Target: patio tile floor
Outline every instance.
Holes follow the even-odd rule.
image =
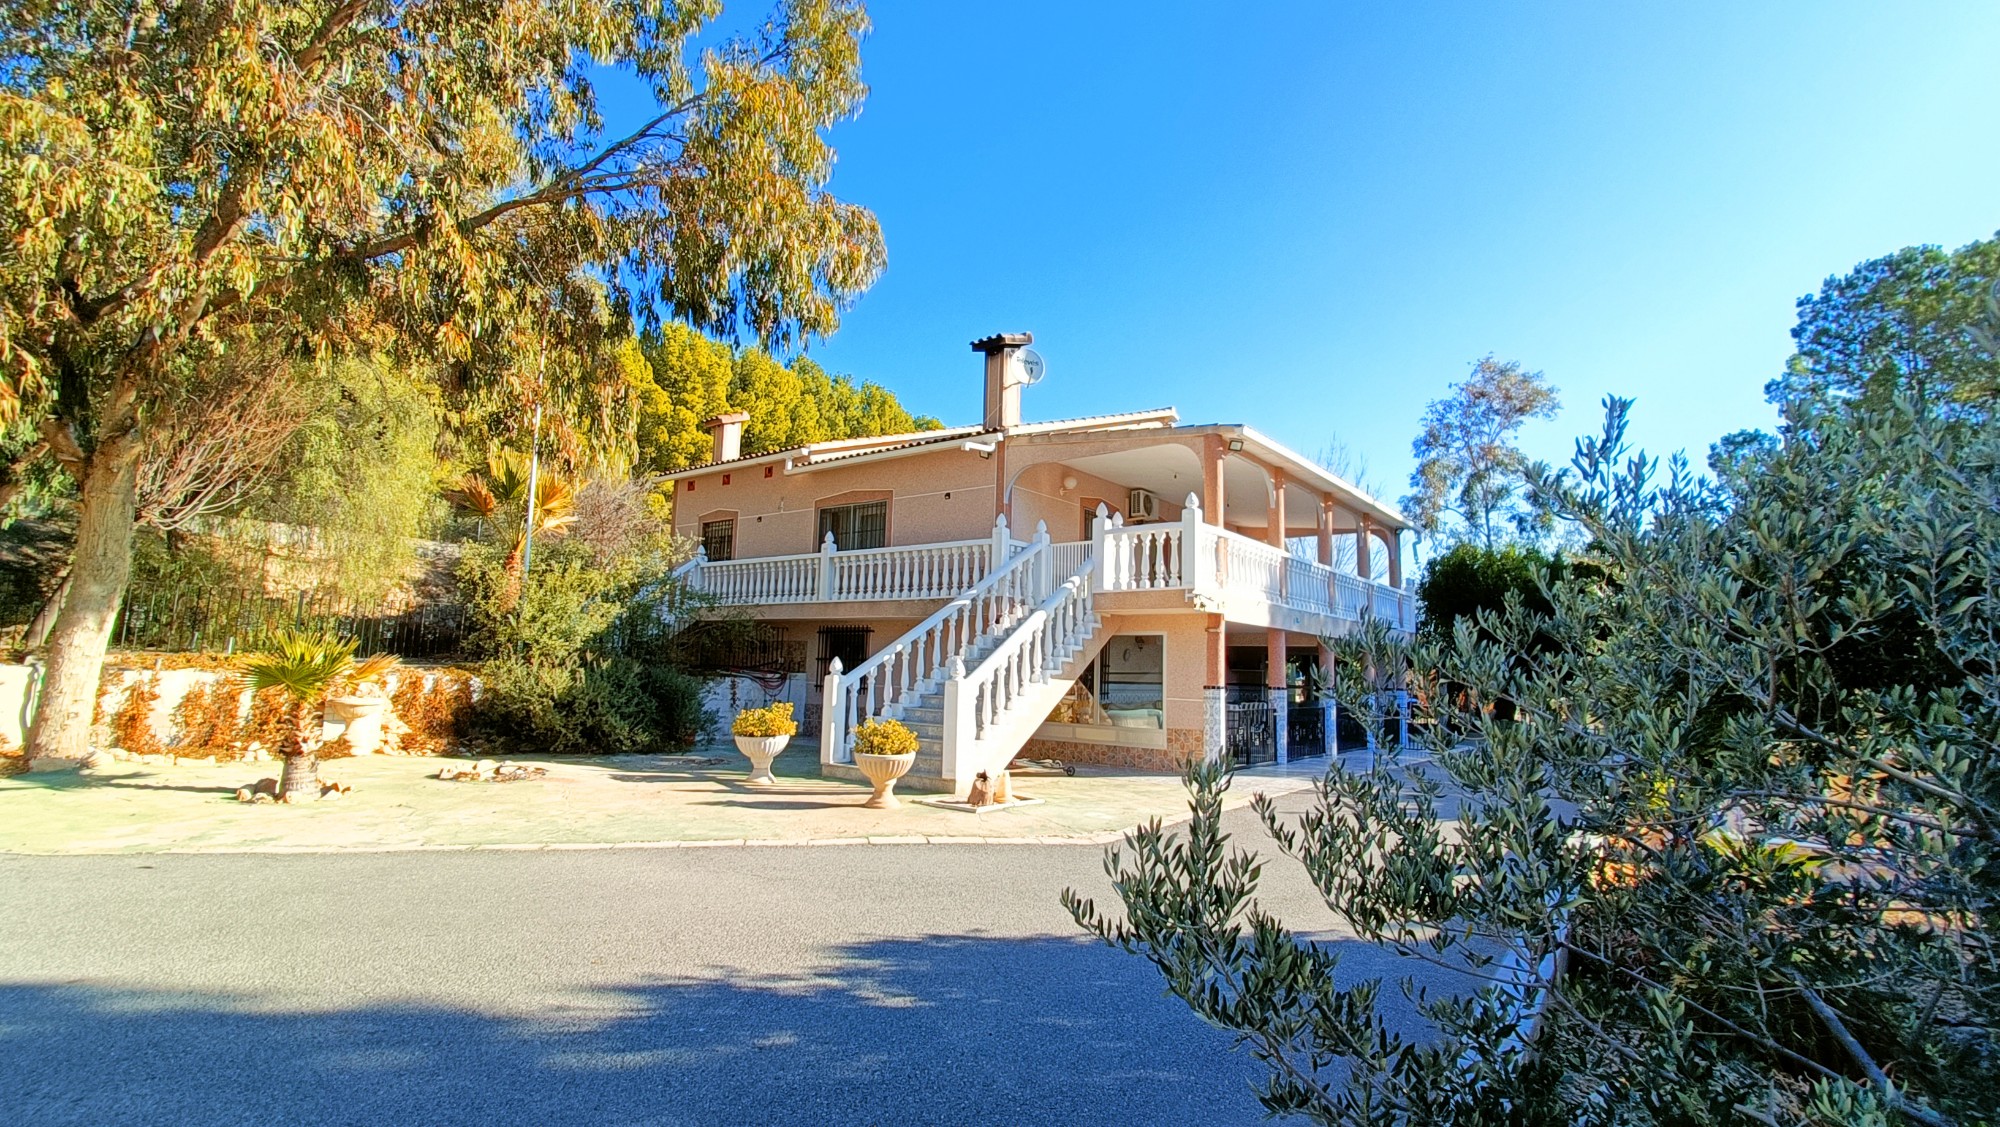
[[[23,775],[0,779],[0,852],[36,854],[302,852],[494,849],[661,848],[742,845],[785,846],[884,843],[1104,844],[1153,817],[1172,822],[1188,815],[1179,777],[1080,765],[1075,776],[1016,772],[1015,789],[1042,803],[980,816],[908,802],[893,811],[864,808],[867,786],[818,776],[816,747],[800,742],[777,760],[777,786],[745,786],[746,762],[729,744],[703,747],[691,756],[521,757],[549,770],[540,780],[499,783],[442,782],[432,777],[450,759],[375,757],[324,761],[321,776],[353,787],[343,799],[294,807],[237,803],[235,789],[278,774],[279,764],[191,761],[170,765],[123,764],[89,773]],[[1242,806],[1257,791],[1275,795],[1307,788],[1324,768],[1324,759],[1240,772],[1227,805]]]

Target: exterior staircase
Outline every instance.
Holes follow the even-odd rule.
[[[965,790],[964,783],[944,775],[945,683],[941,681],[911,697],[899,718],[919,739],[919,749],[912,769],[898,784],[899,790],[946,793]],[[979,769],[991,772],[1006,767],[1040,723],[1068,691],[1105,641],[1102,631],[1093,627],[1089,635],[1061,648],[1054,657],[1058,667],[1046,677],[1045,690],[1017,703],[1014,710],[1029,722],[1011,743],[995,748]],[[975,667],[998,650],[1003,638],[987,638],[969,649],[964,659],[967,667]]]
[[[1092,560],[1085,558],[1070,575],[1056,576],[1055,558],[1045,529],[1038,529],[1034,541],[940,610],[850,672],[833,666],[824,685],[821,751],[824,774],[859,778],[851,757],[851,730],[865,719],[896,719],[910,728],[920,741],[916,761],[898,789],[963,794],[979,773],[1003,771],[1070,686],[1103,641],[1092,595]]]

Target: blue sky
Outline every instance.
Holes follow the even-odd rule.
[[[814,357],[895,389],[914,409],[964,423],[978,413],[978,365],[966,342],[994,331],[1033,330],[1051,373],[1026,399],[1031,419],[1175,405],[1189,421],[1245,421],[1310,454],[1336,438],[1354,449],[1389,496],[1404,491],[1418,413],[1487,352],[1544,370],[1563,393],[1564,415],[1525,433],[1531,453],[1562,460],[1608,391],[1638,398],[1634,436],[1653,451],[1702,451],[1722,432],[1770,424],[1760,388],[1784,363],[1795,299],[1856,262],[1916,242],[1960,245],[2000,229],[1999,4],[1692,4],[1014,3],[992,5],[876,0],[864,60],[872,94],[861,117],[838,128],[837,193],[874,209],[885,228],[890,268]]]

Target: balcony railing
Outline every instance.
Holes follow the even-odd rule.
[[[1230,601],[1261,603],[1336,621],[1357,623],[1370,616],[1407,631],[1415,629],[1415,593],[1342,572],[1264,542],[1204,523],[1199,505],[1190,497],[1179,521],[1127,527],[1117,515],[1106,514],[1093,540],[1047,545],[1053,575],[1074,575],[1091,562],[1094,592],[1185,590]],[[1028,547],[1012,537],[1002,517],[988,538],[916,546],[840,551],[830,535],[818,553],[712,562],[700,553],[677,573],[694,589],[728,606],[883,600],[940,600],[958,598]]]
[[[1099,563],[1100,591],[1180,589],[1220,596],[1224,601],[1245,600],[1356,624],[1370,615],[1404,631],[1415,630],[1416,604],[1414,592],[1341,572],[1321,563],[1296,557],[1282,548],[1204,523],[1196,499],[1191,495],[1184,504],[1182,519],[1173,523],[1125,526],[1121,517],[1107,513],[1092,546]]]
[[[992,536],[981,539],[912,546],[840,551],[830,532],[817,553],[710,562],[703,551],[675,573],[695,590],[724,605],[754,605],[873,600],[935,600],[955,597],[972,587],[1026,546],[1009,535],[1004,517],[997,521]]]

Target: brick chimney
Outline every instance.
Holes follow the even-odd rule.
[[[734,412],[715,416],[701,424],[711,432],[713,443],[711,460],[715,462],[729,461],[740,457],[743,427],[750,416],[744,412]]]
[[[985,383],[983,425],[988,430],[1007,430],[1021,424],[1021,389],[1014,359],[1019,349],[1031,343],[1033,339],[1031,332],[997,334],[972,342],[971,349],[985,354]]]

